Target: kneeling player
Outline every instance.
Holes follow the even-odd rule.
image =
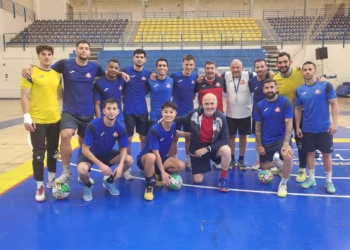
[[[255,131],[257,147],[260,154],[260,169],[269,169],[273,167],[272,161],[275,152],[278,151],[283,158],[282,175],[282,179],[279,185],[278,192],[279,197],[287,197],[287,187],[286,185],[293,167],[293,158],[294,152],[291,146],[291,135],[293,127],[293,106],[289,99],[283,96],[278,95],[277,90],[276,81],[270,78],[264,80],[263,85],[263,91],[266,97],[266,98],[257,103],[256,110],[256,124]]]
[[[96,164],[100,169],[104,176],[103,181],[103,186],[113,195],[119,195],[119,190],[115,187],[114,180],[118,178],[131,167],[133,160],[131,156],[127,154],[128,140],[127,132],[124,124],[116,120],[116,118],[119,112],[117,99],[109,98],[105,102],[103,111],[105,115],[104,117],[94,119],[88,124],[83,143],[82,150],[78,157],[78,166],[77,166],[79,177],[85,185],[83,198],[85,201],[89,201],[93,199],[92,193],[93,185],[90,181],[89,176],[89,172],[93,164]],[[117,140],[120,146],[120,152],[113,149],[113,148]],[[115,164],[120,164],[113,172],[110,167]]]
[[[170,182],[168,173],[177,173],[184,170],[185,166],[184,162],[176,158],[167,156],[175,136],[190,136],[190,133],[175,130],[177,125],[173,122],[176,115],[176,111],[177,107],[175,103],[169,101],[164,103],[162,106],[162,121],[155,124],[149,129],[145,146],[137,157],[137,166],[144,172],[146,183],[146,187],[144,195],[144,200],[153,200],[154,196],[153,193],[152,178],[155,174],[156,184],[158,186],[163,186],[163,182],[169,186]]]

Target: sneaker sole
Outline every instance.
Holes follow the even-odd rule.
[[[299,183],[305,182],[306,181],[306,177],[304,180],[298,180],[297,177],[295,181]]]
[[[278,197],[283,198],[284,198],[288,195],[286,194],[284,194],[282,195],[278,194],[277,193]]]
[[[308,186],[310,187],[304,187],[301,185],[302,188],[307,189],[311,187],[317,186],[316,185],[316,184],[312,185]]]
[[[34,199],[38,202],[44,202],[46,200],[46,196],[43,200],[37,200],[36,198]]]
[[[103,187],[109,191],[111,195],[116,196],[117,196],[121,193],[119,191],[118,194],[115,194],[110,191],[112,190],[110,190],[106,187],[104,183],[103,184],[102,183]]]
[[[83,197],[83,200],[87,202],[92,200],[94,198],[88,199],[87,199]]]
[[[226,193],[230,191],[229,190],[224,188],[219,188],[220,192]]]
[[[133,180],[133,176],[129,177],[126,177],[122,176],[123,179],[128,180]]]

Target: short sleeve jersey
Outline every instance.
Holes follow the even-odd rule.
[[[249,79],[249,72],[243,71],[239,78],[234,78],[231,72],[229,71],[221,75],[225,78],[226,88],[226,103],[227,101],[226,110],[226,115],[231,118],[240,119],[248,117],[251,115],[251,108],[250,91],[248,83]]]
[[[61,60],[52,65],[52,69],[53,69],[63,75],[64,85],[63,111],[69,112],[79,116],[91,116],[94,114],[93,95],[93,85],[95,77],[99,77],[105,75],[105,71],[103,70],[101,66],[93,62],[88,61],[87,66],[81,66],[77,65],[75,59],[71,59],[67,60]]]
[[[113,148],[116,142],[119,141],[119,145],[123,148],[128,147],[128,137],[125,125],[118,121],[115,121],[115,123],[112,127],[108,127],[104,124],[102,116],[93,120],[88,124],[84,138],[84,144],[90,147],[90,151],[96,156],[102,156],[108,154]]]
[[[37,67],[33,67],[31,78],[29,80],[22,78],[20,87],[23,89],[31,89],[30,96],[30,107],[29,112],[33,121],[39,124],[49,124],[58,122],[60,119],[60,114],[59,110],[57,90],[62,88],[60,74],[53,70],[44,70]]]
[[[137,157],[138,161],[145,153],[150,153],[154,150],[158,150],[161,158],[162,158],[166,157],[169,151],[176,133],[176,124],[174,121],[171,126],[169,131],[167,131],[163,128],[161,123],[157,123],[152,126],[151,127],[148,132],[147,139],[146,143],[143,149]]]
[[[258,81],[257,76],[256,76],[252,78],[248,81],[250,92],[254,94],[253,97],[253,105],[252,114],[252,118],[255,119],[255,112],[257,103],[262,100],[266,97],[263,91],[263,81]]]
[[[150,76],[151,72],[145,69],[141,71],[136,71],[133,66],[129,66],[123,71],[130,76],[130,81],[125,84],[124,89],[124,114],[132,114],[136,115],[141,114],[146,114],[148,113],[146,101],[145,97],[147,93],[147,86],[146,84],[147,80]]]
[[[285,138],[286,129],[285,120],[289,118],[293,118],[293,107],[291,102],[288,98],[279,95],[275,101],[269,102],[266,98],[261,101],[257,104],[256,111],[256,122],[262,122],[262,145],[269,145],[273,143],[281,140]]]
[[[327,82],[322,82],[316,81],[313,85],[309,86],[304,84],[299,87],[296,92],[296,106],[302,106],[304,111],[303,115],[302,128],[303,132],[311,133],[315,133],[326,132],[331,124],[330,119],[329,104],[328,100],[336,98],[336,93],[331,83]]]
[[[114,98],[118,100],[118,107],[120,111],[117,117],[118,122],[119,121],[123,121],[124,119],[122,108],[121,96],[123,88],[124,88],[124,80],[121,76],[117,76],[116,80],[114,81],[110,81],[104,76],[103,76],[96,81],[94,85],[93,94],[94,101],[100,101],[100,108],[101,116],[104,116],[103,111],[105,101],[109,98]]]
[[[181,116],[186,114],[192,110],[194,108],[193,99],[194,90],[196,82],[198,76],[197,74],[193,72],[190,76],[186,76],[181,72],[176,72],[171,75],[171,76],[174,80],[173,97],[172,101],[177,105],[177,115]]]
[[[202,103],[203,97],[205,94],[210,93],[214,94],[217,98],[218,104],[217,103],[217,107],[222,113],[223,111],[223,100],[222,95],[223,91],[225,88],[225,82],[224,78],[220,76],[216,76],[214,80],[213,81],[209,81],[204,78],[203,77],[203,81],[200,83],[196,83],[195,88],[195,93],[199,92],[198,93],[198,103],[201,107],[203,105]]]
[[[171,100],[173,85],[174,80],[168,76],[163,80],[156,79],[155,81],[148,79],[148,87],[150,91],[150,108],[151,106],[150,115],[150,121],[157,121],[162,118],[161,113],[162,109],[161,108],[162,104],[166,102]]]
[[[298,69],[294,68],[290,69],[292,70],[291,74],[287,77],[286,78],[281,75],[281,73],[276,74],[273,79],[276,80],[279,95],[281,95],[287,97],[292,103],[294,107],[295,105],[295,97],[296,89],[301,85],[304,83],[304,78],[302,74]]]

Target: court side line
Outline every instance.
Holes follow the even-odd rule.
[[[330,198],[341,198],[350,199],[350,196],[348,195],[331,195],[323,194],[325,195],[319,194],[311,194],[293,193],[289,193],[288,191],[288,195],[297,196],[319,197]],[[250,190],[238,189],[230,189],[228,190],[238,192],[253,193],[272,194],[277,194],[277,192],[269,191]],[[190,184],[182,184],[182,186],[199,188],[212,189],[220,189],[217,187],[207,186],[203,186]],[[144,180],[144,178],[135,176],[132,178],[140,180]],[[97,172],[102,172],[98,169],[90,168],[92,169],[90,170]],[[75,166],[77,165],[75,164],[74,164]]]
[[[348,143],[350,142],[350,138],[333,138],[333,142],[336,143]],[[140,141],[139,137],[134,137],[133,139],[132,137],[132,142],[140,142]],[[247,138],[247,142],[255,142],[255,138]],[[180,139],[179,137],[179,142],[185,142],[185,139],[181,137]],[[239,140],[240,139],[236,138],[235,142],[239,142]],[[294,141],[296,140],[292,139],[293,142],[296,142]]]

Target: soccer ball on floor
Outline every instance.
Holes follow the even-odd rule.
[[[171,174],[169,179],[170,181],[169,189],[170,188],[172,190],[177,190],[181,188],[183,181],[182,183],[182,179],[180,175],[176,173],[172,173],[174,174]]]
[[[66,183],[55,183],[55,181],[52,190],[52,192],[53,196],[57,199],[64,199],[69,196],[70,192],[70,188],[68,184]]]
[[[271,183],[274,177],[272,172],[269,170],[260,170],[258,173],[258,175],[260,182],[264,184],[268,184]]]

